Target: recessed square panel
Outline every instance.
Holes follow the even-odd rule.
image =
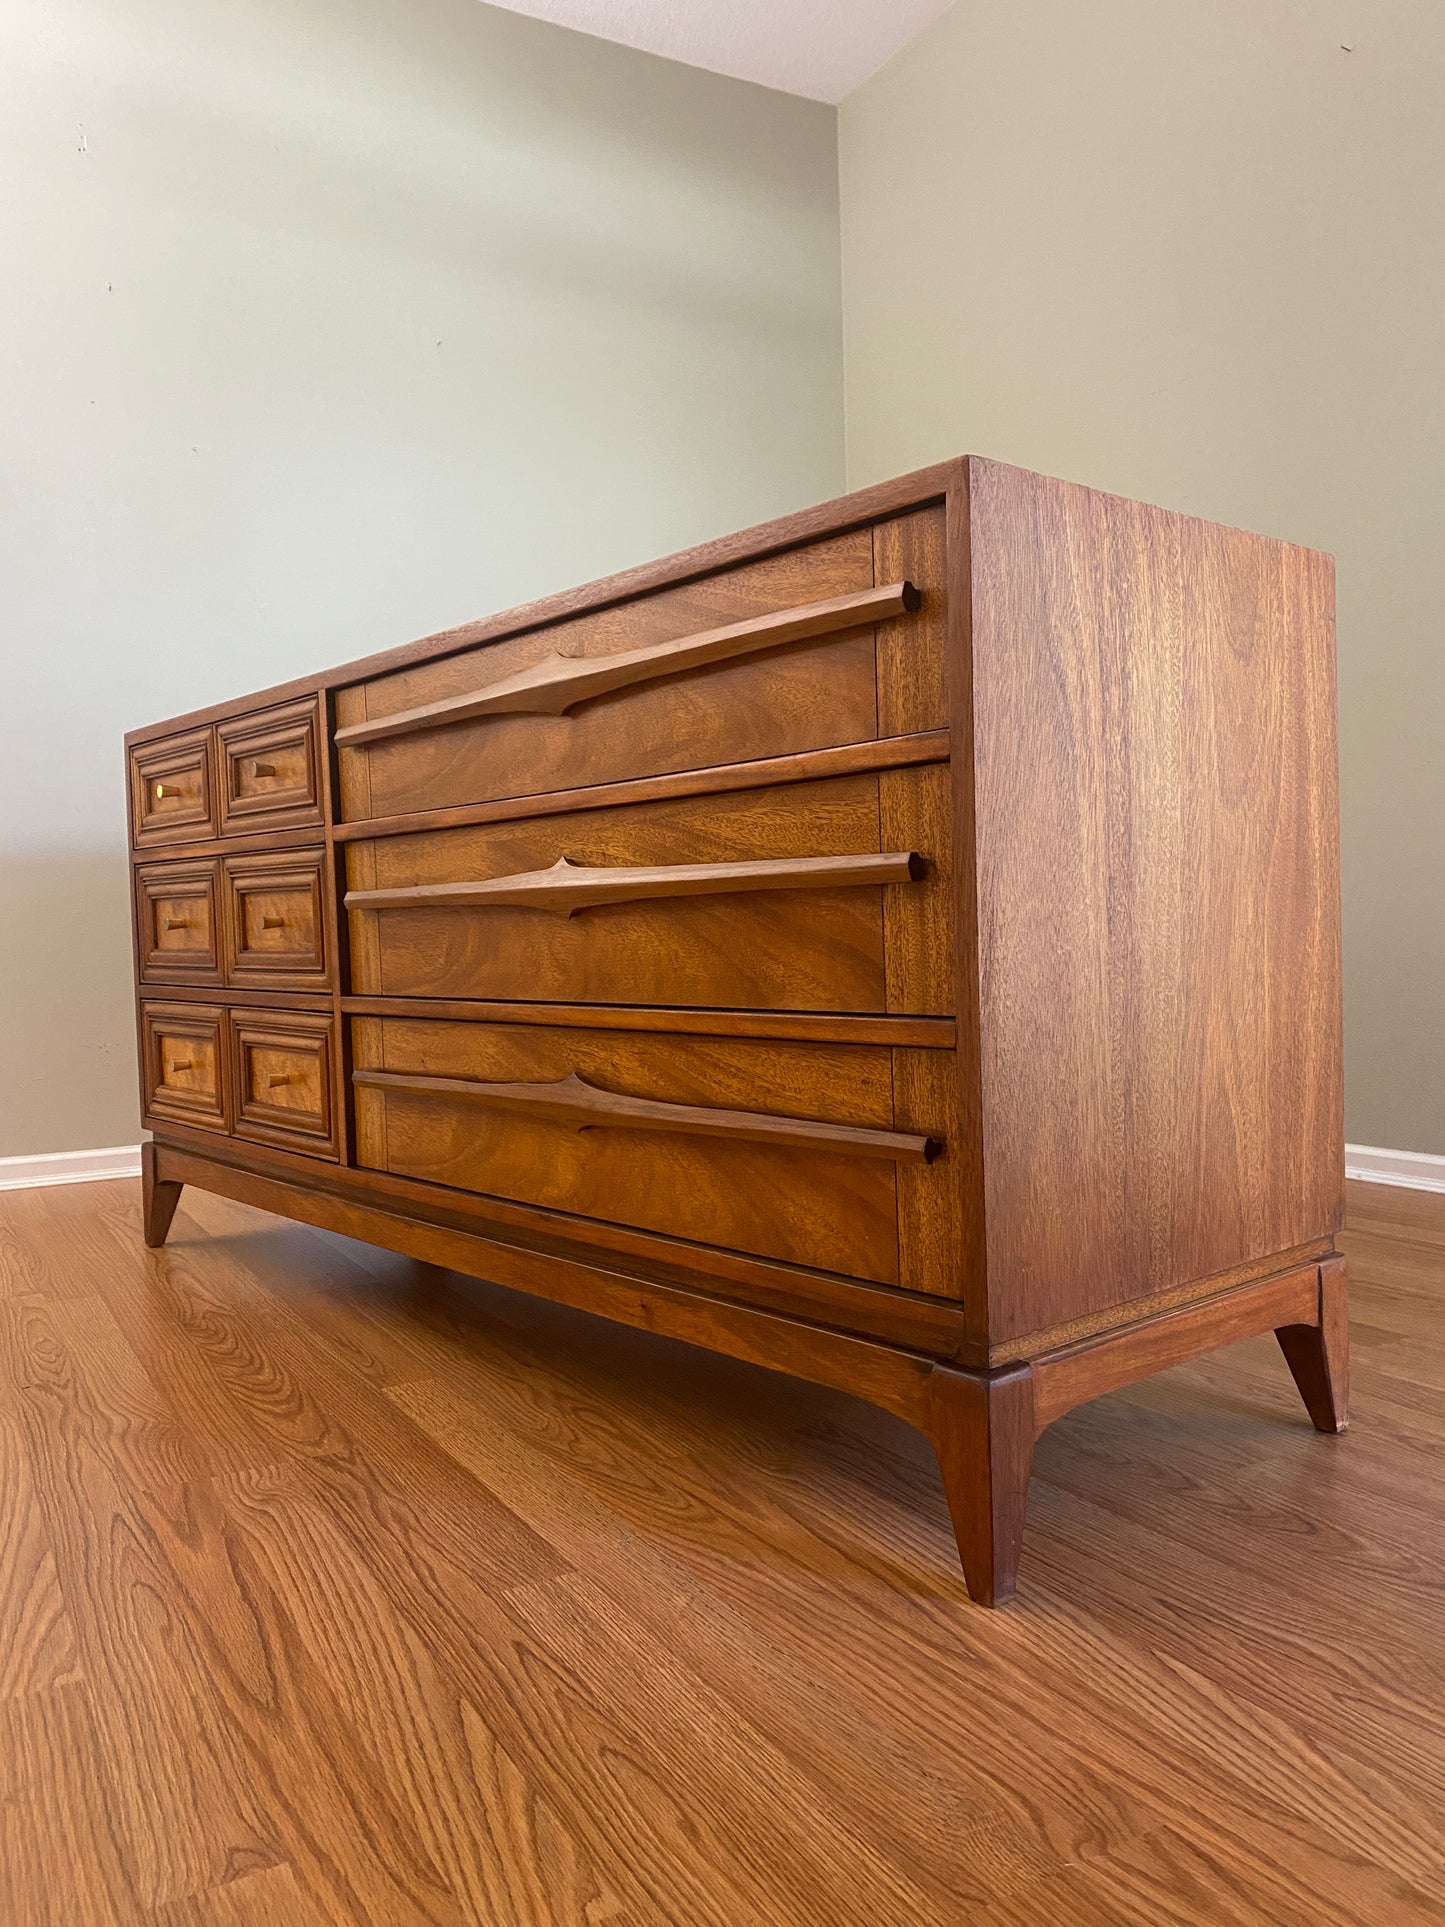
[[[236,1135],[333,1160],[337,1155],[332,1084],[331,1018],[323,1015],[279,1010],[231,1010],[232,1065],[236,1094]]]
[[[325,990],[329,979],[322,886],[324,851],[317,849],[225,859],[224,869],[226,909],[227,977],[231,984],[282,989]]]
[[[221,828],[225,835],[322,823],[316,699],[310,699],[221,723],[216,730],[220,773]]]

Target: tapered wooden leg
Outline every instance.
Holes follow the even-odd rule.
[[[158,1178],[156,1174],[157,1149],[151,1140],[142,1144],[142,1197],[144,1242],[149,1248],[161,1247],[165,1242],[183,1187],[179,1181]]]
[[[1337,1255],[1322,1262],[1320,1269],[1320,1321],[1318,1325],[1293,1325],[1277,1329],[1276,1336],[1314,1426],[1323,1433],[1342,1433],[1348,1425],[1349,1367],[1348,1295],[1345,1259]]]
[[[1028,1365],[1016,1365],[990,1373],[935,1367],[929,1380],[930,1434],[939,1463],[969,1595],[985,1606],[1002,1605],[1015,1595],[1035,1434],[1031,1378]]]

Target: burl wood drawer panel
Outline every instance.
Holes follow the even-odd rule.
[[[378,818],[789,754],[946,726],[943,510],[933,508],[745,565],[604,610],[415,667],[338,692],[341,814],[347,820]]]
[[[932,766],[765,789],[589,811],[352,844],[348,852],[352,986],[361,994],[851,1012],[953,1013],[949,790],[946,766]]]
[[[952,1053],[515,1025],[372,1018],[351,1020],[358,1163],[394,1174],[877,1282],[956,1296],[949,1214]]]
[[[234,1091],[234,1131],[237,1136],[332,1160],[338,1155],[332,1083],[332,1019],[326,1015],[273,1009],[254,1011],[234,1008],[230,1013],[231,1068]]]
[[[160,1128],[170,1121],[224,1133],[229,1123],[228,1085],[225,1040],[225,1013],[222,1008],[196,1003],[165,1004],[146,1001],[141,1010],[141,1050],[146,1122]]]
[[[213,859],[194,859],[138,867],[135,874],[138,950],[142,979],[151,982],[220,984],[222,972],[221,922],[217,862]]]
[[[317,849],[225,858],[223,866],[227,948],[227,978],[230,985],[278,989],[322,990],[329,984],[322,891],[324,851]]]
[[[309,699],[220,723],[216,730],[220,788],[220,819],[223,835],[304,827],[322,822],[317,702]]]
[[[212,731],[201,728],[131,748],[129,760],[133,841],[139,846],[207,840],[216,834],[212,763]]]

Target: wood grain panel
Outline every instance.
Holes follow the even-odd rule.
[[[171,1121],[209,1130],[225,1131],[229,1125],[229,1080],[224,1038],[225,1012],[222,1007],[192,1003],[165,1004],[146,1002],[141,1005],[142,1088],[146,1122],[161,1124]]]
[[[223,866],[227,949],[226,969],[228,986],[320,991],[327,987],[330,976],[326,942],[327,915],[323,898],[325,851],[314,849],[274,854],[226,858]]]
[[[966,578],[958,571],[951,576],[946,541],[946,506],[940,502],[905,516],[882,521],[873,528],[875,579],[881,583],[907,579],[920,592],[922,608],[906,623],[891,621],[879,629],[878,640],[879,731],[886,736],[946,728],[949,718],[949,598],[966,592]]]
[[[137,867],[135,874],[137,940],[141,973],[148,982],[219,985],[223,971],[222,915],[218,885],[218,866],[213,858]]]
[[[317,1156],[336,1158],[338,1150],[333,1091],[334,1018],[328,1014],[277,1009],[249,1010],[232,1008],[228,1015],[236,1135]]]
[[[321,749],[318,739],[318,705],[314,698],[218,724],[216,738],[220,780],[220,825],[223,834],[290,829],[322,823],[321,788]]]
[[[353,988],[360,994],[828,1011],[886,1010],[884,915],[894,936],[899,992],[916,991],[927,1010],[947,1009],[945,971],[922,963],[931,932],[946,920],[949,829],[936,815],[946,800],[941,770],[915,771],[921,787],[896,796],[887,825],[906,853],[914,830],[926,873],[920,881],[827,889],[756,891],[613,904],[567,920],[512,906],[351,908]],[[352,890],[389,890],[544,872],[560,859],[605,869],[684,863],[701,865],[874,854],[880,850],[879,777],[864,775],[825,782],[475,828],[347,846],[348,877]]]
[[[874,632],[869,628],[846,635],[796,643],[760,658],[724,663],[600,698],[569,717],[499,716],[340,752],[342,816],[392,815],[822,748],[877,736]],[[337,715],[341,727],[470,692],[558,654],[587,659],[617,654],[727,623],[874,587],[871,534],[861,530],[550,628],[507,639],[338,694]],[[357,787],[357,768],[364,763],[370,788],[365,797]]]
[[[494,1113],[428,1093],[384,1092],[385,1143],[375,1137],[376,1107],[362,1101],[365,1086],[357,1092],[360,1161],[431,1182],[497,1195],[886,1283],[898,1279],[896,1177],[893,1163],[806,1150],[618,1130],[577,1134],[563,1125]],[[891,1130],[894,1110],[889,1052],[873,1049],[508,1027],[383,1020],[379,1063],[362,1058],[363,1039],[352,1040],[357,1068],[499,1082],[548,1083],[576,1074],[615,1091],[672,1103],[794,1115],[857,1127]]]
[[[1328,558],[988,462],[971,463],[975,752],[988,1248],[995,1341],[1130,1300],[1332,1232],[1341,1219],[1342,1153],[1332,578]]]
[[[136,846],[189,843],[214,837],[217,830],[213,772],[213,733],[208,727],[183,731],[130,750],[128,762],[130,784],[132,839]]]

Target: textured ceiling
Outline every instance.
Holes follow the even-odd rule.
[[[836,102],[859,85],[946,8],[952,0],[494,0],[508,9],[710,70],[818,100]]]

